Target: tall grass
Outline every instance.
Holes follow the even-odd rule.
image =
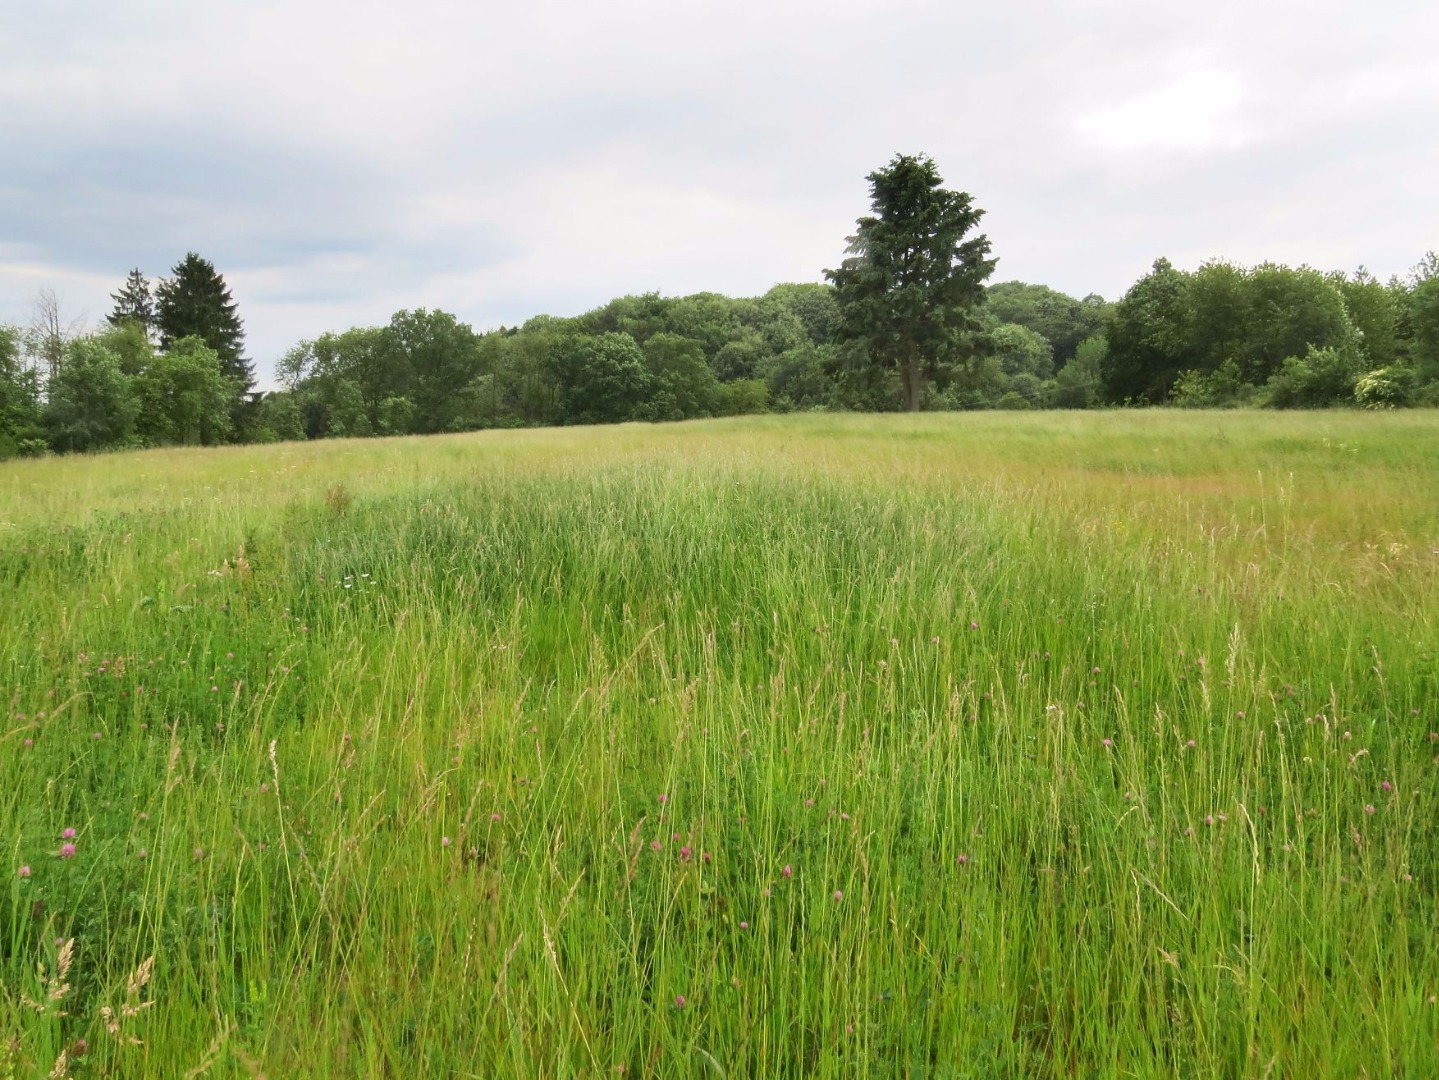
[[[1167,1076],[1433,1076],[1439,1068],[1439,843],[1439,417],[1150,414],[1089,416],[805,417],[43,460],[0,467],[0,844],[0,1073],[138,1076]]]

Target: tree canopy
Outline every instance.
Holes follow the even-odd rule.
[[[163,350],[185,337],[197,337],[217,354],[224,374],[234,383],[236,395],[250,392],[254,384],[254,367],[244,355],[244,331],[230,290],[211,262],[191,251],[173,267],[170,277],[160,281],[156,289],[155,323]]]
[[[848,258],[825,276],[834,284],[842,338],[862,346],[868,363],[899,371],[907,410],[918,411],[926,383],[975,352],[981,325],[974,313],[986,299],[983,284],[995,267],[986,235],[968,235],[983,215],[966,192],[946,190],[935,163],[925,156],[897,155],[886,168],[868,174],[873,214],[858,219],[856,234],[848,239]]]

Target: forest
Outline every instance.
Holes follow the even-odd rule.
[[[1114,406],[1321,408],[1439,405],[1439,257],[1432,251],[1404,278],[1381,282],[1362,268],[1351,275],[1267,263],[1252,268],[1214,260],[1189,273],[1162,259],[1115,304],[1094,293],[1078,299],[1043,285],[1012,281],[986,285],[997,266],[987,235],[974,232],[984,214],[967,192],[946,189],[931,157],[902,154],[868,175],[872,213],[858,219],[839,268],[824,270],[826,283],[777,284],[761,297],[629,295],[575,317],[538,316],[518,326],[481,333],[444,310],[400,310],[385,325],[332,331],[294,345],[274,364],[279,391],[257,392],[236,302],[214,264],[191,251],[155,287],[138,267],[112,295],[114,307],[100,333],[75,333],[54,294],[42,294],[29,330],[0,329],[0,457],[139,447],[442,433],[498,428],[672,421],[768,412],[1079,409]]]
[[[480,332],[442,310],[399,310],[384,325],[336,330],[296,344],[274,365],[280,390],[256,393],[252,366],[242,358],[243,326],[222,278],[206,260],[190,254],[153,292],[137,270],[120,290],[106,326],[95,333],[66,334],[63,327],[0,328],[0,456],[154,446],[454,432],[490,428],[673,420],[767,412],[899,410],[904,405],[896,373],[867,364],[863,342],[844,338],[834,286],[781,283],[759,297],[637,295],[621,297],[574,318],[536,317],[517,327]],[[1009,281],[989,285],[958,359],[938,369],[922,395],[926,410],[1065,409],[1150,405],[1189,407],[1439,406],[1439,259],[1431,252],[1405,277],[1382,282],[1362,269],[1350,275],[1272,264],[1247,267],[1215,260],[1187,272],[1162,259],[1117,302],[1070,296],[1040,284]]]

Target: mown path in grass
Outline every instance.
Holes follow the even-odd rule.
[[[1439,414],[1153,414],[782,418],[137,454],[0,464],[0,874],[0,1066],[47,1073],[63,1051],[74,1075],[173,1076],[209,1063],[209,1075],[702,1076],[1429,1076],[1439,1067],[1439,841]]]

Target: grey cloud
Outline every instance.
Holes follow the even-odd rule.
[[[108,5],[86,0],[23,6],[0,0],[0,123],[0,318],[20,318],[37,287],[56,284],[94,313],[132,264],[159,272],[192,247],[213,259],[232,282],[262,369],[293,340],[350,322],[379,323],[400,306],[445,306],[480,326],[517,323],[538,312],[571,313],[627,290],[760,292],[778,279],[815,279],[836,261],[867,196],[863,176],[898,151],[926,150],[983,208],[1003,276],[1045,281],[1072,292],[1119,293],[1161,253],[1182,263],[1220,255],[1400,271],[1439,241],[1439,213],[1431,196],[1439,109],[1430,44],[1439,37],[1439,9],[1424,0],[1395,0],[1370,11],[1341,0],[1163,5],[1134,0],[968,6],[933,0],[732,3],[617,0],[605,5],[546,0],[522,7],[420,0],[409,3],[256,0],[241,7],[153,0]]]

